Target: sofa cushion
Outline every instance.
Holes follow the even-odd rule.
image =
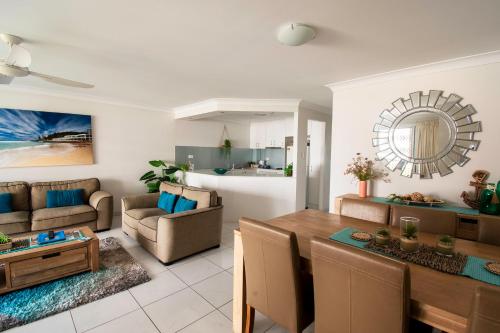
[[[168,213],[167,212],[159,208],[136,208],[138,209],[133,209],[125,211],[125,214],[137,220],[141,220],[147,217],[154,216],[158,216],[165,215]]]
[[[46,197],[47,191],[52,190],[83,189],[84,195],[84,200],[85,204],[88,204],[90,196],[93,193],[100,190],[100,184],[98,178],[93,178],[89,179],[72,180],[64,181],[40,182],[31,184],[31,206],[33,211],[38,210],[46,207]]]
[[[197,201],[197,209],[217,206],[217,192],[205,189],[198,188],[194,187],[184,187],[182,194],[182,196],[190,200]]]
[[[160,185],[160,192],[167,192],[172,194],[181,195],[183,190],[183,185],[174,183],[166,182],[162,182]]]
[[[14,211],[16,212],[6,213],[0,214],[0,225],[16,223],[25,223],[29,222],[29,212],[27,211]]]
[[[176,204],[174,209],[174,213],[178,213],[195,209],[197,206],[197,201],[193,200],[190,200],[184,197],[180,197]]]
[[[158,208],[165,210],[169,214],[173,213],[174,209],[179,198],[179,195],[173,194],[166,192],[162,192],[158,201]]]
[[[153,217],[148,217],[141,220],[138,225],[138,233],[144,237],[145,238],[151,241],[156,242],[157,238],[157,231],[158,223],[160,216],[151,216]]]
[[[25,182],[0,182],[0,192],[12,193],[12,211],[26,211],[30,210],[29,199],[29,185]]]
[[[46,206],[47,208],[51,208],[71,206],[84,205],[83,196],[83,189],[73,189],[71,190],[49,190],[46,195],[47,199]]]
[[[13,212],[12,211],[12,194],[10,193],[0,193],[0,214]]]
[[[97,213],[95,209],[88,205],[81,205],[77,206],[64,207],[52,208],[45,208],[33,211],[32,222],[32,230],[42,230],[60,227],[65,227],[81,223],[95,221],[97,218]]]

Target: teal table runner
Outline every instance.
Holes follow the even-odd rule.
[[[490,261],[478,257],[472,256],[467,256],[467,261],[463,270],[459,275],[466,276],[476,280],[495,285],[500,286],[500,276],[494,274],[490,272],[484,268],[484,264]],[[352,228],[345,228],[340,231],[334,234],[329,237],[330,239],[362,249],[366,251],[371,251],[365,248],[366,242],[357,241],[351,238],[351,234],[356,230]]]
[[[480,214],[478,210],[470,208],[447,205],[438,206],[432,207],[409,205],[402,203],[391,201],[387,198],[381,197],[372,197],[369,199],[373,202],[398,205],[416,207],[428,209],[435,209],[447,211],[451,211],[459,214],[472,215],[478,215]]]

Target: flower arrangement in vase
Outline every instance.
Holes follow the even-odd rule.
[[[359,183],[359,197],[364,198],[368,196],[367,185],[368,187],[368,181],[378,179],[382,179],[386,182],[389,182],[388,173],[378,170],[375,167],[374,161],[371,160],[366,157],[364,157],[361,153],[357,153],[356,155],[348,165],[344,173],[346,175],[352,175]]]
[[[378,228],[375,233],[375,244],[381,246],[388,246],[391,238],[391,234],[390,229],[386,228]]]
[[[12,240],[5,234],[1,232],[0,233],[0,251],[4,251],[9,250],[12,246]]]
[[[436,249],[437,253],[442,255],[449,256],[453,256],[454,251],[455,239],[451,236],[447,235],[446,235],[439,236],[436,246]]]

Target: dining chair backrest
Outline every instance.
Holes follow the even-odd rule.
[[[302,293],[300,281],[300,259],[296,234],[258,221],[242,218],[240,222],[240,228],[242,239],[244,257],[246,288],[246,301],[248,305],[267,316],[275,322],[293,332],[300,332],[302,313]]]
[[[493,287],[479,286],[476,290],[471,313],[469,317],[467,329],[467,333],[496,333],[500,332],[500,287]]]
[[[496,216],[496,218],[484,215],[481,215],[479,219],[478,228],[478,241],[484,243],[500,246],[500,222]]]
[[[373,222],[383,224],[389,224],[389,216],[390,206],[386,204],[379,203],[373,202],[367,200],[363,200],[347,198],[343,198],[340,205],[340,215]]]
[[[391,226],[400,226],[400,218],[406,216],[419,218],[420,222],[420,231],[428,233],[439,234],[454,236],[456,233],[456,214],[455,212],[429,208],[423,208],[399,205],[391,205]]]
[[[311,242],[311,252],[314,284],[315,306],[315,333],[359,333],[363,332],[378,333],[386,333],[407,332],[410,307],[410,278],[408,266],[401,262],[364,251],[360,249],[333,241],[320,239],[315,237]]]

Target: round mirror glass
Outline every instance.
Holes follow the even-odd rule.
[[[432,159],[439,155],[448,147],[452,138],[452,133],[448,123],[444,117],[438,113],[426,111],[423,111],[411,114],[404,118],[395,128],[393,134],[393,139],[394,145],[398,152],[402,155],[409,158],[420,160]]]

